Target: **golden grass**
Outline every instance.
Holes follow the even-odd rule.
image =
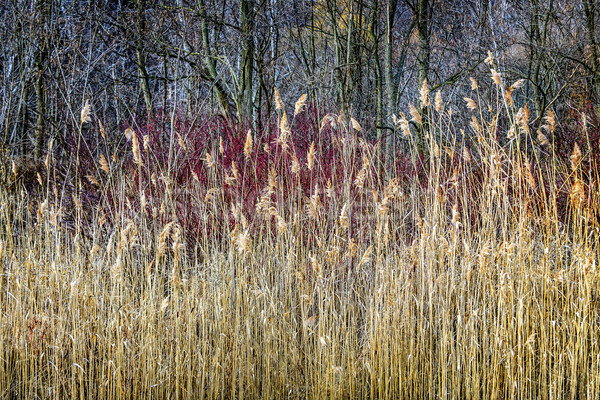
[[[198,205],[234,216],[236,223],[225,233],[225,241],[215,236],[198,237],[195,251],[185,248],[178,216],[169,213],[174,188],[165,191],[161,210],[171,221],[155,230],[155,217],[143,214],[134,221],[119,212],[110,228],[102,224],[100,212],[83,232],[80,212],[74,227],[62,222],[66,207],[50,190],[35,208],[29,196],[0,189],[0,398],[416,398],[479,399],[522,398],[597,398],[600,394],[600,367],[598,270],[598,230],[591,216],[597,204],[597,177],[583,177],[577,170],[582,150],[576,149],[572,167],[553,160],[531,162],[524,150],[531,138],[521,131],[502,147],[492,134],[497,113],[484,117],[470,98],[469,107],[478,112],[471,149],[451,138],[452,122],[436,94],[436,112],[426,116],[432,130],[426,136],[429,157],[425,184],[415,178],[405,183],[373,167],[380,151],[358,140],[353,129],[344,130],[338,143],[347,179],[292,196],[274,168],[264,184],[265,194],[258,215],[244,215],[244,210],[224,203],[220,188],[238,181],[237,167],[210,174],[208,187],[196,187]],[[557,197],[558,176],[574,176],[568,219],[560,222]],[[290,147],[288,118],[282,113],[280,145]],[[404,115],[398,124],[413,152],[417,148]],[[319,149],[310,149],[309,173],[319,169]],[[352,155],[363,162],[357,176],[350,176]],[[136,136],[131,133],[136,164],[142,162]],[[412,118],[420,124],[426,118],[411,106]],[[100,166],[105,175],[113,172],[103,155]],[[248,133],[246,157],[251,158],[252,136]],[[219,168],[208,152],[205,161],[214,170]],[[301,167],[296,157],[292,168],[297,176]],[[540,154],[529,148],[530,158]],[[429,95],[422,89],[421,102]]]

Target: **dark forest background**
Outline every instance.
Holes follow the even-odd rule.
[[[432,92],[440,89],[458,119],[466,112],[463,99],[472,88],[472,77],[478,83],[480,94],[491,96],[490,66],[483,63],[490,53],[494,58],[493,64],[508,86],[518,79],[524,79],[519,108],[527,101],[535,128],[548,109],[554,111],[563,128],[577,121],[580,112],[592,113],[600,90],[599,28],[600,12],[595,0],[476,0],[410,0],[368,1],[340,0],[290,1],[274,0],[214,0],[128,1],[8,0],[0,8],[0,39],[3,45],[0,55],[0,130],[0,145],[11,154],[41,159],[51,137],[59,149],[71,131],[80,128],[80,112],[88,100],[94,117],[111,138],[117,137],[124,121],[145,117],[208,114],[250,123],[260,132],[274,109],[273,88],[277,87],[287,105],[292,105],[304,92],[317,110],[345,113],[359,120],[369,138],[382,140],[389,150],[395,139],[393,117],[413,103],[419,107],[418,91],[426,79]]]

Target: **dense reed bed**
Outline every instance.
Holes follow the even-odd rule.
[[[512,398],[580,399],[600,397],[600,366],[598,269],[598,178],[594,156],[598,144],[588,140],[586,118],[568,158],[556,154],[554,114],[549,113],[535,133],[527,109],[514,107],[512,96],[519,83],[506,88],[493,70],[497,93],[491,101],[480,97],[474,81],[472,98],[465,99],[471,118],[470,126],[456,126],[452,111],[439,94],[421,90],[419,103],[428,107],[395,117],[397,134],[403,137],[392,159],[386,158],[379,143],[368,141],[359,123],[348,116],[329,114],[322,118],[305,117],[306,99],[300,99],[289,118],[282,103],[266,132],[206,128],[207,136],[195,135],[193,128],[171,124],[164,138],[142,123],[119,132],[128,152],[114,155],[103,152],[102,139],[91,147],[78,144],[78,170],[63,168],[52,150],[27,187],[24,165],[14,162],[5,168],[5,183],[0,190],[0,398],[381,398],[507,399]],[[84,109],[78,135],[96,129]]]

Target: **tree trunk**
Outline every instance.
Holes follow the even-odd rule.
[[[42,158],[42,155],[46,133],[45,130],[46,96],[43,76],[48,54],[48,39],[46,29],[45,29],[50,16],[51,8],[50,0],[39,0],[38,4],[39,16],[38,27],[39,25],[38,47],[36,51],[35,62],[35,66],[36,74],[34,87],[36,96],[37,114],[36,123],[34,133],[34,159],[39,162]]]
[[[374,61],[375,65],[376,93],[376,118],[377,140],[380,144],[382,140],[383,114],[384,114],[383,107],[383,79],[381,65],[379,58],[379,38],[376,27],[377,21],[378,1],[374,0],[372,4],[370,28],[370,32],[373,43],[372,57]]]
[[[42,159],[42,154],[45,136],[45,123],[44,119],[46,106],[45,101],[45,92],[43,82],[43,56],[38,56],[36,63],[36,73],[35,90],[37,101],[37,116],[34,136],[35,140],[34,153],[34,158],[38,161]]]
[[[418,38],[418,78],[419,88],[422,86],[424,81],[428,78],[430,66],[430,54],[431,50],[430,48],[429,21],[430,17],[429,12],[429,0],[420,0],[418,6],[417,22]]]
[[[586,19],[586,24],[588,36],[592,53],[592,69],[593,75],[592,80],[594,93],[596,96],[600,96],[600,63],[598,45],[595,33],[595,12],[596,2],[593,0],[584,0],[584,7]]]
[[[387,6],[386,19],[386,36],[384,65],[386,86],[387,102],[387,107],[386,120],[390,123],[393,114],[395,113],[396,97],[396,86],[394,78],[392,49],[393,43],[393,30],[395,17],[397,6],[397,0],[391,0]],[[395,139],[395,134],[388,134],[386,142],[386,159],[391,161]]]
[[[136,57],[137,59],[138,71],[140,78],[140,86],[142,91],[147,112],[149,117],[152,111],[152,99],[149,82],[149,78],[146,66],[146,59],[143,45],[146,27],[145,12],[146,0],[138,0],[138,25],[137,38],[135,46]]]
[[[332,26],[334,47],[335,63],[335,67],[334,65],[335,72],[338,100],[341,105],[341,113],[345,112],[346,103],[345,82],[342,63],[343,57],[343,48],[340,43],[341,41],[338,30],[337,4],[335,0],[326,2],[329,8],[330,22]]]
[[[536,119],[540,122],[547,106],[547,92],[542,85],[542,70],[546,62],[545,58],[549,23],[551,14],[553,7],[553,0],[550,1],[545,11],[543,22],[539,20],[541,12],[539,4],[536,0],[530,0],[531,13],[529,39],[530,53],[528,72],[528,79],[531,83],[533,91],[533,97],[536,113]]]
[[[344,90],[345,92],[346,104],[342,104],[342,109],[349,114],[350,112],[350,101],[351,103],[350,95],[353,91],[351,66],[352,64],[352,53],[353,31],[353,22],[354,18],[353,13],[353,1],[351,0],[350,9],[348,16],[348,22],[346,42],[345,74],[345,86]]]
[[[240,67],[241,76],[239,80],[238,96],[238,116],[240,120],[247,118],[252,118],[253,114],[253,80],[254,58],[254,0],[241,0],[240,5],[240,12],[242,39],[242,49]]]
[[[208,29],[206,8],[203,0],[198,0],[198,10],[200,17],[200,25],[202,40],[202,44],[204,48],[204,63],[208,71],[210,78],[213,82],[218,104],[221,112],[226,119],[229,117],[229,103],[227,94],[220,84],[215,62],[211,53],[211,47]]]
[[[424,83],[428,79],[430,66],[430,51],[431,53],[430,42],[429,25],[431,16],[429,0],[419,0],[416,17],[418,37],[418,81],[419,88],[420,90]],[[419,152],[423,152],[425,148],[424,138],[429,124],[427,116],[428,112],[427,108],[425,104],[420,104],[421,112],[423,121],[418,130],[417,147]]]

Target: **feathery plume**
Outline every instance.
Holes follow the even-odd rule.
[[[102,170],[108,174],[110,171],[109,165],[105,156],[104,155],[103,153],[102,155],[101,153],[99,162]]]
[[[428,87],[428,83],[427,79],[424,79],[422,86],[420,90],[420,99],[422,107],[426,107],[430,105],[429,91]]]
[[[570,159],[573,172],[574,171],[576,170],[581,160],[582,155],[580,147],[576,141],[571,156],[570,154]]]
[[[550,145],[549,141],[546,135],[543,134],[541,130],[537,130],[537,138],[539,142],[540,142],[542,146],[549,147]]]
[[[133,137],[134,133],[133,129],[129,127],[129,128],[126,129],[124,133],[127,140],[132,140],[132,135]]]
[[[207,203],[211,202],[212,198],[213,200],[217,192],[217,188],[215,188],[213,187],[207,191],[204,198],[204,202]]]
[[[204,159],[207,166],[207,167],[212,168],[215,166],[215,162],[214,159],[208,151],[205,155]]]
[[[175,221],[171,221],[164,226],[159,236],[158,246],[157,251],[158,249],[158,258],[162,257],[166,252],[167,248],[167,241],[170,236],[172,227],[173,227]]]
[[[526,156],[524,159],[526,180],[529,186],[533,189],[535,189],[536,185],[535,179],[531,171],[531,165],[528,158]]]
[[[348,203],[346,202],[343,206],[338,219],[339,220],[339,224],[343,231],[349,228],[350,224],[348,213]]]
[[[103,139],[106,140],[106,135],[104,127],[101,121],[98,118],[98,123],[100,132]]]
[[[422,125],[422,118],[420,113],[416,108],[414,105],[410,104],[409,107],[410,113],[412,116],[413,117],[412,120],[413,121],[421,125]]]
[[[331,179],[328,179],[328,181],[326,187],[324,191],[326,196],[331,199],[333,198],[335,193],[334,190]]]
[[[51,138],[49,142],[48,149],[45,160],[45,165],[46,169],[49,169],[51,158],[52,151],[54,142],[54,138]]]
[[[246,137],[246,140],[244,148],[244,153],[247,159],[249,158],[252,151],[253,144],[253,140],[251,130],[248,130]]]
[[[307,157],[307,165],[309,170],[312,171],[312,170],[314,166],[315,146],[314,140],[310,146],[309,151]]]
[[[472,91],[473,89],[474,91],[479,89],[479,87],[476,80],[472,77],[470,77],[471,87]]]
[[[353,129],[359,132],[362,131],[362,128],[358,121],[352,117],[351,118],[351,122]]]
[[[279,92],[276,86],[274,86],[274,94],[276,110],[283,110],[284,108],[284,104],[282,100]]]
[[[402,133],[406,138],[410,138],[412,135],[410,131],[409,123],[403,113],[400,114],[400,119],[399,121],[402,132]]]
[[[280,215],[276,215],[277,225],[278,232],[281,234],[285,233],[285,232],[287,229],[287,225],[285,221]]]
[[[268,185],[270,190],[273,191],[277,188],[277,173],[275,169],[274,168],[270,168],[269,170],[268,179]]]
[[[498,87],[502,88],[502,81],[501,76],[496,70],[492,68],[491,70],[492,78],[494,82]]]
[[[315,327],[318,320],[318,316],[314,315],[306,319],[303,323],[303,324],[306,328],[311,330]]]
[[[180,226],[176,226],[173,230],[172,241],[172,252],[173,250],[175,264],[173,268],[172,278],[176,278],[178,274],[176,273],[178,269],[177,267],[179,258],[181,253],[183,249],[184,251],[185,245],[182,241],[182,232]]]
[[[357,187],[361,189],[364,187],[364,183],[367,176],[368,170],[370,166],[370,164],[369,160],[366,155],[363,155],[363,164],[361,169],[357,175],[356,180],[355,178],[354,185]]]
[[[524,79],[519,79],[510,86],[510,90],[511,92],[518,89],[522,87],[525,81]]]
[[[392,199],[401,199],[404,195],[400,186],[400,184],[398,178],[392,178],[388,183],[384,191],[384,196],[389,198]]]
[[[329,113],[328,115],[327,113],[321,120],[319,127],[319,132],[320,134],[328,123],[330,119]]]
[[[178,143],[181,148],[185,151],[187,150],[187,147],[182,136],[177,132],[176,133],[176,134],[178,138]]]
[[[132,145],[132,150],[134,158],[135,163],[139,165],[143,164],[142,163],[137,135],[131,129],[132,137],[131,135]]]
[[[529,126],[529,110],[527,105],[525,105],[525,107],[520,108],[517,113],[515,118],[516,122],[522,131],[527,133],[528,135],[530,131]]]
[[[452,208],[452,223],[453,225],[455,230],[458,230],[462,224],[460,222],[460,214],[459,210],[458,203],[455,203]]]
[[[510,107],[513,107],[514,104],[512,94],[513,90],[512,87],[510,87],[506,86],[505,89],[504,93],[504,97]]]
[[[78,197],[74,194],[72,196],[73,203],[74,203],[76,208],[80,213],[82,210],[82,208],[83,206],[81,202]]]
[[[288,122],[288,119],[286,114],[284,110],[280,121],[280,133],[277,139],[277,142],[281,144],[282,148],[286,149],[288,145],[287,144],[287,140],[290,133]]]
[[[243,232],[238,233],[236,239],[235,237],[235,242],[237,249],[240,254],[244,254],[249,252],[251,248],[251,240],[249,232],[246,230]]]
[[[572,187],[570,194],[570,199],[573,204],[577,207],[584,204],[585,203],[586,193],[585,188],[581,180],[577,179],[576,179]]]
[[[319,188],[318,184],[316,184],[314,194],[309,198],[309,202],[306,207],[307,215],[315,219],[318,219],[320,214],[321,205]]]
[[[440,91],[437,91],[435,98],[435,108],[438,113],[442,113],[443,109],[443,104],[442,100],[441,93]]]
[[[477,105],[474,100],[468,97],[464,97],[467,107],[470,111],[473,111],[477,109]]]
[[[306,103],[307,98],[307,94],[302,94],[301,96],[295,104],[295,106],[294,117],[300,113],[303,109]]]
[[[80,124],[83,125],[84,123],[91,122],[91,106],[88,99],[85,104],[81,112],[81,117]]]
[[[469,149],[466,147],[464,147],[463,150],[463,158],[467,164],[470,164],[472,160],[472,158]]]
[[[98,187],[100,187],[101,186],[98,180],[92,175],[85,175],[86,179],[92,184]],[[41,186],[41,182],[40,180],[40,184]]]
[[[513,124],[509,129],[507,133],[507,138],[510,139],[514,139],[516,136],[516,128]]]
[[[41,219],[45,212],[48,204],[48,200],[47,199],[39,205],[38,210],[38,214],[37,212],[38,219]]]
[[[225,180],[226,184],[231,185],[235,184],[238,180],[239,175],[236,162],[234,160],[231,164],[231,176],[226,176]]]
[[[291,167],[292,173],[299,177],[300,171],[300,165],[297,157],[295,153],[294,153],[292,157],[292,162]]]
[[[269,185],[262,190],[262,194],[260,195],[256,204],[256,214],[264,216],[265,219],[269,218],[275,214],[277,210],[272,207],[272,199],[273,191]]]
[[[556,126],[555,114],[552,110],[548,109],[543,119],[544,123],[542,127],[551,133],[554,133]]]
[[[160,311],[163,312],[168,308],[169,304],[169,295],[162,300],[160,308]]]

